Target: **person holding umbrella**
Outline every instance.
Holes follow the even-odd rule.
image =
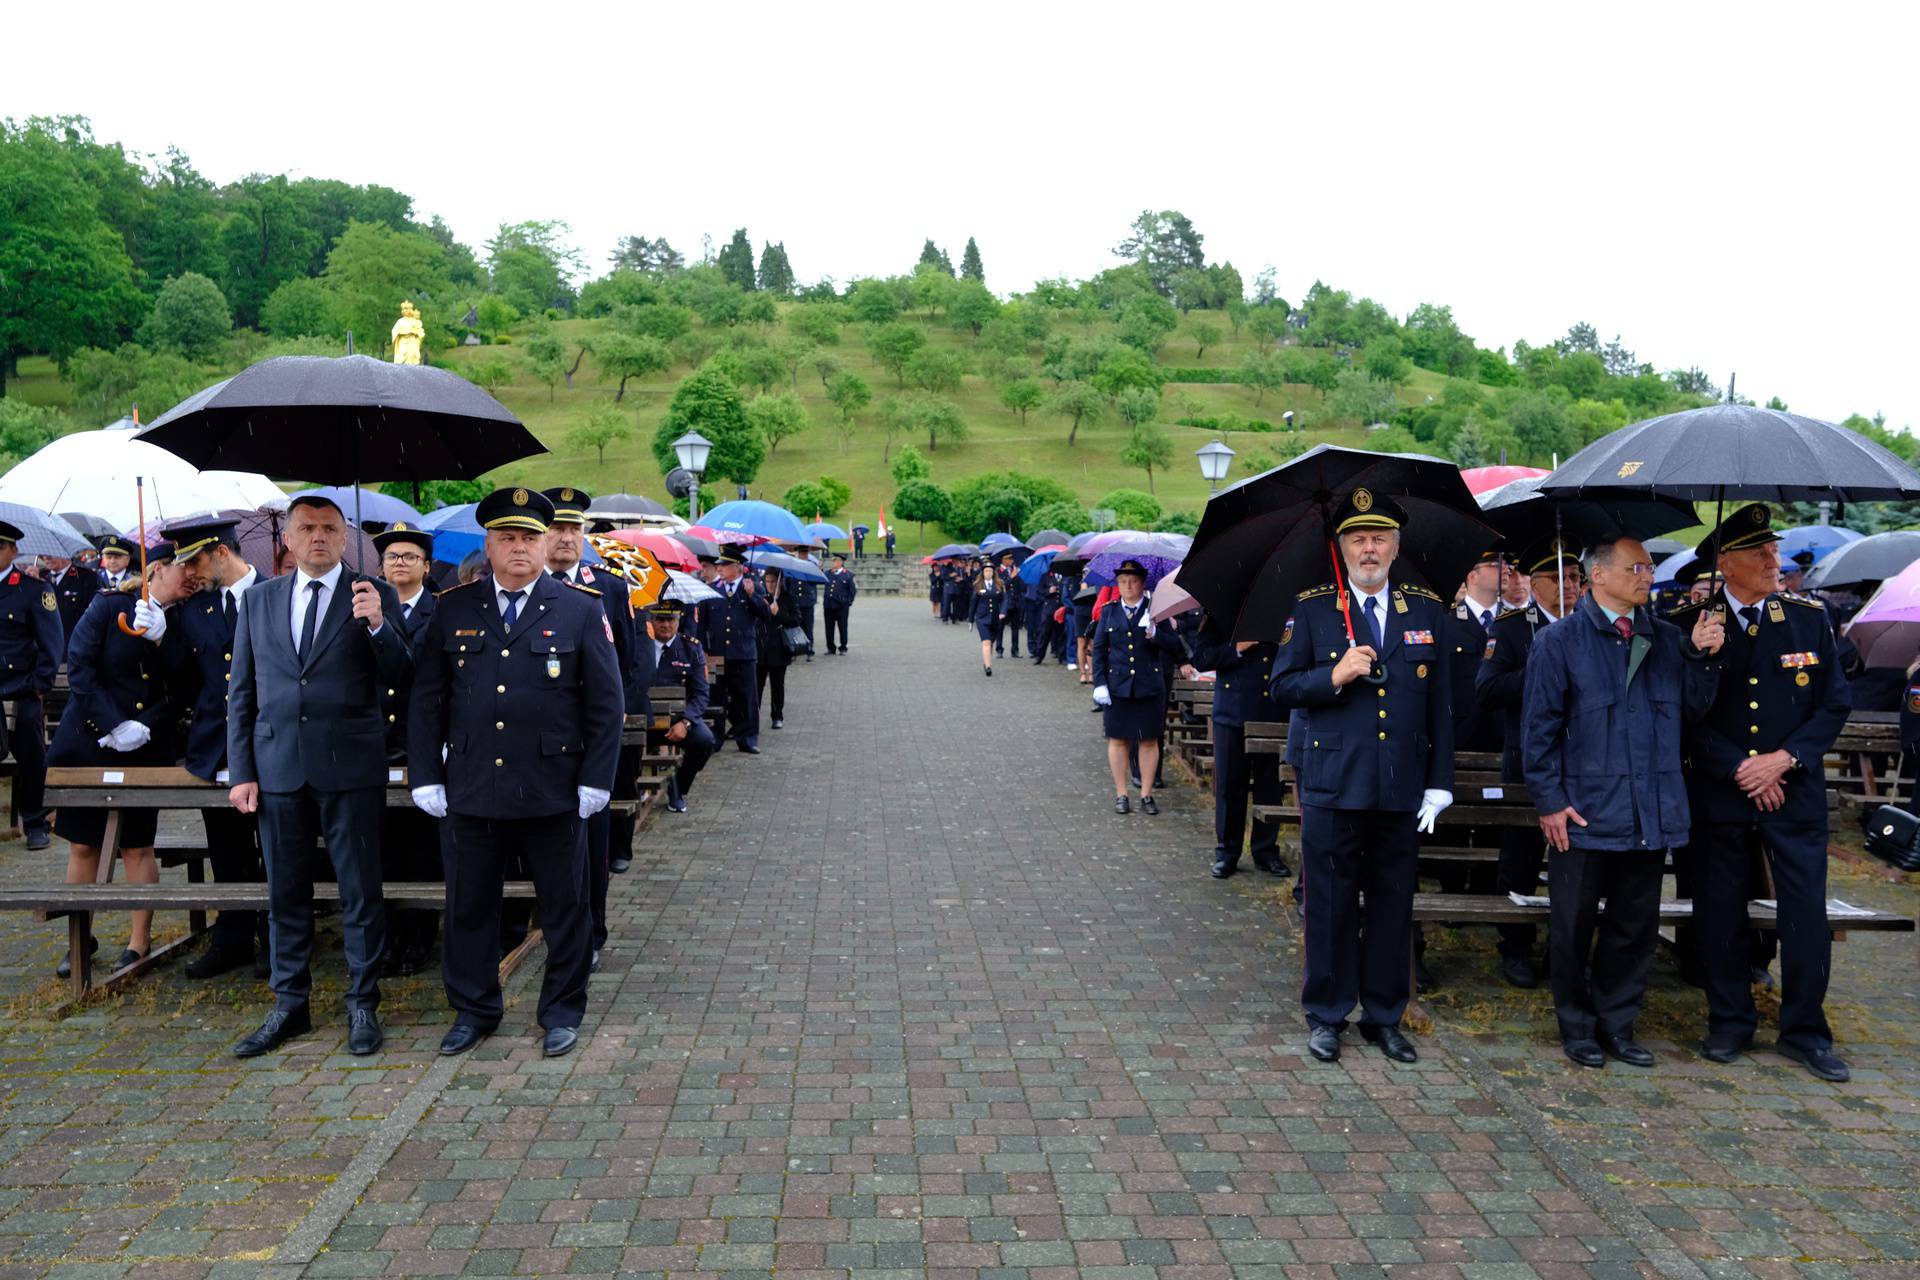
[[[1829,827],[1822,759],[1847,721],[1852,699],[1825,611],[1817,603],[1779,591],[1778,537],[1767,504],[1755,502],[1734,510],[1701,544],[1701,557],[1713,556],[1724,584],[1704,601],[1681,608],[1670,619],[1686,632],[1702,612],[1719,612],[1728,622],[1719,695],[1688,743],[1693,781],[1694,913],[1700,939],[1710,1015],[1700,1052],[1712,1062],[1730,1063],[1749,1047],[1758,1024],[1749,962],[1747,901],[1756,844],[1772,873],[1781,964],[1778,1050],[1824,1080],[1849,1080],[1849,1066],[1837,1056],[1823,1006],[1831,971],[1831,935],[1825,909]]]
[[[761,586],[767,602],[767,616],[758,621],[757,643],[760,656],[755,694],[756,705],[765,698],[770,685],[772,697],[769,705],[771,728],[783,730],[787,674],[794,654],[786,639],[786,629],[797,624],[798,607],[796,587],[779,568],[769,567],[761,572]]]
[[[794,616],[790,624],[800,626],[806,637],[805,660],[810,663],[814,652],[816,611],[819,601],[819,585],[810,580],[802,578],[793,583],[795,605]],[[793,554],[803,562],[811,563],[811,548],[802,544],[794,547]]]
[[[1129,774],[1136,753],[1143,813],[1154,817],[1159,811],[1153,792],[1159,766],[1160,736],[1164,729],[1168,684],[1163,654],[1184,655],[1184,647],[1169,622],[1154,622],[1144,594],[1148,573],[1139,560],[1128,558],[1113,571],[1120,597],[1102,608],[1091,641],[1093,700],[1102,710],[1109,765],[1116,794],[1114,811],[1122,815],[1130,813]]]
[[[1299,779],[1306,935],[1302,1001],[1310,1028],[1308,1050],[1318,1061],[1337,1061],[1345,1019],[1360,1006],[1362,1036],[1395,1061],[1411,1064],[1419,1055],[1398,1024],[1409,1000],[1411,913],[1416,884],[1419,834],[1433,832],[1439,813],[1451,804],[1454,754],[1450,658],[1444,639],[1449,611],[1431,590],[1408,583],[1391,585],[1407,513],[1395,499],[1356,485],[1331,512],[1336,581],[1300,592],[1281,630],[1270,689],[1275,703],[1294,709],[1287,752]]]
[[[43,696],[52,689],[66,644],[54,591],[15,565],[24,530],[0,519],[0,659],[6,666],[0,677],[0,698],[15,703],[11,733],[2,736],[16,763],[13,784],[14,803],[30,852],[50,847],[44,798],[46,764]]]

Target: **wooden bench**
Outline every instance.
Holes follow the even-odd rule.
[[[1506,895],[1420,894],[1414,898],[1413,919],[1417,922],[1459,925],[1547,924],[1550,910],[1544,905],[1515,903]],[[1896,914],[1874,910],[1861,913],[1828,916],[1829,926],[1836,939],[1843,939],[1849,931],[1888,932],[1914,932],[1915,920]],[[1660,902],[1660,917],[1663,922],[1685,921],[1692,918],[1692,902],[1683,900],[1667,900]],[[1751,901],[1747,907],[1753,927],[1764,928],[1776,922],[1776,910]]]

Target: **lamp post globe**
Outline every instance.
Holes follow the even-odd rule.
[[[1218,491],[1219,485],[1226,477],[1235,452],[1221,441],[1215,440],[1195,452],[1204,478],[1210,483],[1210,494]]]
[[[689,495],[689,515],[697,523],[699,516],[699,487],[713,444],[697,432],[690,431],[673,442],[672,447],[681,466],[691,475],[693,482]]]

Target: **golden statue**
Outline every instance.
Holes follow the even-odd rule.
[[[394,364],[419,365],[421,361],[421,345],[425,335],[424,326],[414,305],[409,299],[401,303],[401,316],[395,323],[391,332]]]

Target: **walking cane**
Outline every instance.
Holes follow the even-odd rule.
[[[150,598],[146,572],[147,566],[147,542],[144,530],[144,495],[143,478],[136,475],[136,499],[137,503],[141,598],[143,602]],[[130,626],[124,613],[117,618],[120,629],[126,634],[132,636],[144,636],[147,629]]]

